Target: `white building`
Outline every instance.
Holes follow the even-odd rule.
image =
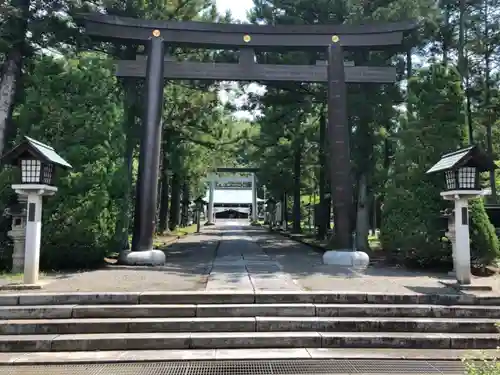
[[[215,189],[214,191],[214,212],[215,218],[248,218],[251,213],[252,201],[252,189]],[[209,200],[209,191],[208,189],[204,200],[208,202]],[[263,199],[256,198],[259,206],[263,203]]]

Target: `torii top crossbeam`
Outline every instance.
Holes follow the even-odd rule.
[[[332,43],[332,38],[340,38],[343,47],[381,47],[397,45],[401,44],[404,34],[416,28],[416,23],[412,21],[393,23],[379,23],[360,25],[280,25],[276,26],[264,25],[210,23],[190,21],[157,21],[107,15],[95,14],[82,14],[78,19],[84,23],[87,34],[107,40],[147,41],[151,36],[152,30],[159,30],[165,42],[176,45],[200,46],[206,48],[237,47],[248,47],[260,49],[278,48],[293,49],[305,49],[325,47]]]
[[[216,172],[220,172],[220,173],[224,172],[229,173],[255,173],[259,171],[260,170],[259,168],[251,167],[218,167],[220,168],[216,168]]]

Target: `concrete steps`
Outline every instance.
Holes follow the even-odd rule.
[[[498,346],[498,334],[452,334],[430,333],[382,332],[220,332],[170,333],[119,333],[44,335],[6,335],[0,336],[0,352],[18,352],[83,351],[126,350],[201,349],[258,348],[381,348],[466,349],[492,349]]]
[[[475,305],[500,306],[500,296],[492,295],[475,296],[470,294],[395,294],[344,292],[318,291],[311,292],[306,291],[231,291],[183,291],[161,292],[130,292],[118,293],[99,292],[93,293],[83,292],[61,293],[38,293],[0,294],[0,306],[28,305],[106,305],[169,304],[271,304],[282,303],[287,304],[296,303],[337,304],[387,304],[410,305],[420,304],[443,305]]]
[[[0,319],[56,319],[79,318],[136,318],[147,317],[151,318],[168,317],[253,317],[258,316],[265,317],[269,316],[308,317],[394,317],[433,318],[491,318],[500,320],[500,308],[496,306],[449,305],[404,305],[382,304],[305,304],[301,303],[293,304],[216,304],[208,305],[204,304],[162,305],[151,304],[133,305],[60,305],[0,306]]]
[[[181,361],[205,361],[230,360],[234,361],[263,360],[269,361],[276,360],[310,360],[346,360],[381,361],[399,362],[397,360],[412,361],[430,361],[434,364],[438,361],[453,361],[458,362],[465,357],[476,358],[482,360],[496,358],[498,354],[497,350],[443,349],[382,349],[372,348],[368,349],[350,348],[268,348],[264,350],[260,349],[169,349],[161,350],[77,351],[53,352],[22,352],[0,353],[0,365],[36,365],[63,364],[67,366],[73,364],[90,364],[94,366],[98,364],[115,364],[119,362],[134,362],[146,365],[150,362]],[[69,368],[65,367],[65,374],[70,372]],[[102,374],[107,374],[111,372],[103,370]],[[397,369],[393,369],[392,373],[396,373]],[[55,372],[47,371],[48,375]],[[463,370],[458,373],[463,374]]]
[[[387,295],[352,293],[308,292],[166,292],[162,293],[68,293],[56,294],[38,293],[9,295],[0,293],[0,352],[60,352],[154,350],[248,349],[263,348],[393,348],[446,349],[494,349],[500,344],[500,337],[494,323],[500,321],[500,298],[490,296],[478,297],[467,295]]]
[[[328,317],[240,317],[218,318],[194,317],[196,318],[132,318],[44,319],[6,320],[0,321],[0,335],[66,334],[91,333],[120,333],[215,332],[287,332],[291,331],[348,332],[416,332],[445,333],[449,332],[462,333],[498,333],[495,323],[499,320],[482,318],[470,319],[432,318],[386,318],[372,317],[368,318]]]

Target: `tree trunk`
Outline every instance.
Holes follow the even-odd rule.
[[[189,213],[190,195],[190,188],[188,180],[185,180],[182,187],[182,207],[181,222],[181,226],[185,228],[188,224],[189,216],[188,218]]]
[[[293,201],[293,233],[301,233],[301,170],[302,145],[298,141],[297,143],[294,155],[294,183],[293,192],[294,196]]]
[[[325,215],[324,219],[326,224],[326,233],[332,232],[330,236],[334,236],[335,234],[336,229],[334,223],[335,225],[335,205],[333,204],[333,200],[331,197],[331,189],[328,183],[327,196],[328,198],[326,204],[324,215]],[[333,230],[332,227],[332,221],[333,223]]]
[[[408,82],[412,76],[413,70],[412,52],[411,47],[406,53],[406,78]],[[407,118],[410,118],[411,116],[414,112],[414,108],[412,99],[410,91],[410,85],[407,85],[406,91],[407,90],[406,96],[407,94]]]
[[[124,94],[124,116],[123,127],[125,134],[126,147],[123,162],[123,166],[124,186],[123,195],[119,200],[119,212],[115,227],[115,242],[120,250],[125,250],[129,249],[128,235],[130,222],[130,204],[132,195],[133,173],[133,157],[135,148],[137,144],[137,140],[135,128],[135,124],[137,107],[137,98],[135,80],[128,79],[123,82]]]
[[[170,217],[169,224],[171,232],[172,231],[176,230],[179,224],[180,208],[181,183],[179,173],[175,172],[172,177],[171,194]]]
[[[13,110],[17,90],[22,71],[22,63],[26,45],[25,41],[28,25],[30,0],[13,0],[11,4],[16,14],[4,16],[6,20],[6,27],[10,29],[11,33],[7,40],[11,42],[11,46],[4,62],[0,68],[0,157],[5,150],[7,137],[7,133],[16,133],[8,129],[10,120]]]
[[[470,79],[468,74],[467,72],[465,83],[466,108],[466,122],[468,126],[469,140],[469,144],[473,144],[474,140],[473,129],[472,108],[471,108],[470,85]]]
[[[288,211],[288,194],[285,192],[283,196],[284,207],[283,216],[285,224],[285,230],[288,231],[289,224],[288,223],[289,218]]]
[[[326,197],[327,171],[325,150],[326,144],[326,118],[323,108],[320,118],[319,152],[318,158],[319,160],[319,195],[320,199],[319,206],[318,224],[317,225],[318,229],[317,238],[321,240],[325,238],[327,233],[327,229],[329,224],[329,198]]]
[[[162,151],[163,160],[161,174],[161,194],[160,199],[159,222],[158,230],[161,234],[167,232],[169,228],[168,229],[169,201],[169,181],[168,170],[169,166],[168,155],[168,142],[165,142]]]
[[[486,113],[486,126],[487,148],[490,156],[494,161],[494,156],[492,140],[492,123],[494,122],[492,114],[491,101],[491,89],[490,85],[491,63],[491,52],[489,42],[490,42],[489,23],[489,17],[488,1],[484,0],[484,38],[487,44],[484,53],[485,74],[484,83],[484,109]],[[497,203],[497,195],[495,173],[495,169],[491,169],[489,172],[489,176],[491,189],[491,196],[489,197],[493,203]]]
[[[442,29],[442,54],[443,64],[447,66],[449,59],[449,50],[451,42],[450,37],[452,34],[450,28],[450,7],[446,0],[443,5],[444,9],[444,25]]]
[[[20,76],[22,60],[22,50],[20,46],[12,49],[8,54],[6,60],[3,65],[2,68],[0,80],[0,155],[2,155],[5,147],[7,130],[9,120],[14,102],[18,79]]]
[[[468,63],[465,54],[465,48],[466,42],[465,38],[466,34],[466,15],[467,5],[466,0],[459,0],[459,33],[458,56],[458,66],[462,79],[462,87],[465,93],[466,101],[465,116],[466,114],[465,122],[467,123],[469,144],[473,144],[474,140],[473,132],[472,115],[470,98],[469,85]]]
[[[368,252],[369,248],[368,240],[369,228],[370,227],[369,222],[370,221],[369,214],[370,212],[369,207],[368,186],[366,173],[362,173],[359,178],[358,183],[357,213],[356,222],[356,246],[357,250]]]

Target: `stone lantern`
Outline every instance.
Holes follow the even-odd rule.
[[[71,165],[58,155],[53,148],[26,136],[21,143],[3,155],[2,160],[5,163],[18,166],[20,170],[20,183],[12,185],[12,189],[19,195],[19,201],[27,201],[26,210],[27,218],[25,232],[24,259],[24,284],[30,284],[38,283],[41,231],[42,197],[56,194],[57,189],[54,185],[54,179],[56,168],[70,169]],[[14,224],[16,236],[21,229],[22,221],[14,219]],[[22,257],[18,256],[19,262]]]
[[[477,146],[473,145],[466,148],[458,150],[454,152],[443,155],[439,161],[426,172],[427,174],[440,172],[444,174],[445,182],[445,189],[440,195],[446,200],[454,201],[454,207],[453,214],[448,216],[449,220],[447,235],[452,244],[455,273],[459,285],[467,285],[471,284],[471,274],[470,270],[471,266],[468,201],[474,198],[485,195],[485,191],[480,188],[479,173],[497,168],[492,159],[486,154],[480,151]]]
[[[181,225],[186,226],[188,226],[192,224],[191,217],[190,216],[191,211],[190,208],[191,200],[188,198],[183,197],[181,201]]]
[[[4,211],[4,215],[12,218],[11,230],[6,233],[12,239],[13,243],[12,266],[11,272],[15,274],[23,272],[24,268],[25,247],[26,225],[26,202],[23,203],[17,203],[9,207]]]
[[[269,225],[269,226],[271,230],[277,221],[276,218],[276,200],[271,197],[267,199],[266,204],[266,214],[267,220],[266,220]]]
[[[201,196],[194,200],[196,213],[196,217],[197,233],[200,233],[201,221],[201,214],[203,210],[203,208],[207,203]]]

